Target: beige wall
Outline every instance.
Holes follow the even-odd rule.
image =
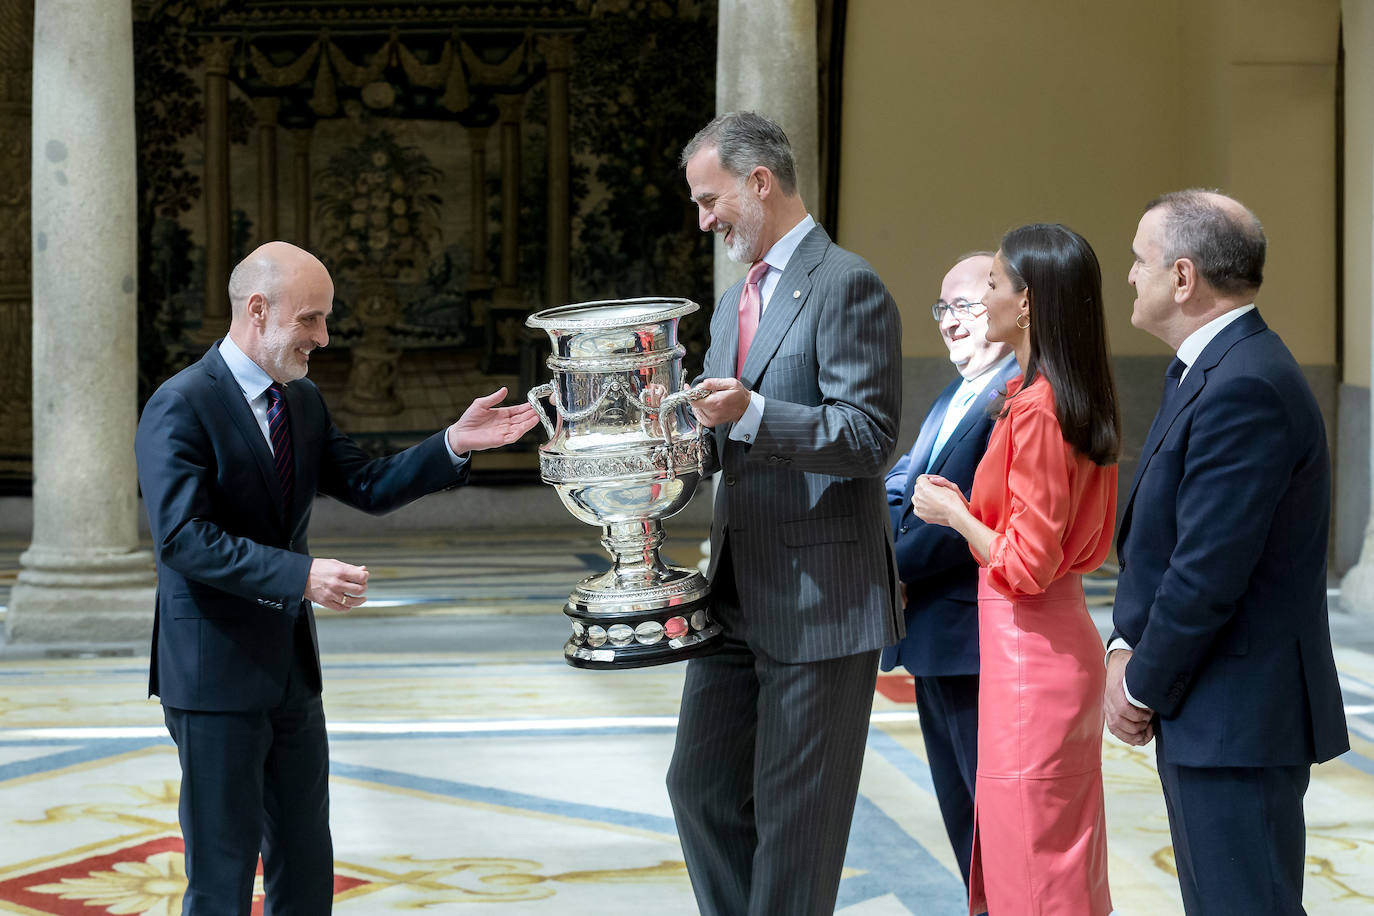
[[[1371,383],[1371,296],[1374,292],[1371,275],[1374,270],[1374,237],[1371,233],[1371,219],[1374,215],[1374,0],[1346,0],[1342,3],[1345,58],[1345,139],[1346,161],[1344,194],[1345,224],[1344,300],[1345,304],[1344,383],[1368,387]]]
[[[1128,323],[1134,294],[1125,281],[1135,226],[1142,205],[1159,192],[1196,185],[1221,187],[1256,209],[1272,243],[1260,306],[1303,364],[1335,363],[1335,86],[1340,0],[1168,0],[1147,4],[996,0],[850,3],[846,33],[839,241],[872,261],[898,298],[907,326],[903,349],[909,357],[944,353],[926,310],[952,257],[969,248],[993,247],[1004,230],[1031,221],[1062,221],[1088,237],[1101,259],[1113,349],[1122,355],[1162,353],[1165,347]]]

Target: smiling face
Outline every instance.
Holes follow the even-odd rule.
[[[236,315],[231,333],[242,350],[276,382],[287,383],[304,377],[308,371],[309,356],[316,347],[327,346],[329,339],[326,320],[331,313],[334,288],[326,268],[310,254],[284,243],[270,243],[252,256],[271,260],[272,269],[260,269],[245,280],[247,296],[240,315]]]
[[[1027,289],[1017,289],[1017,284],[1009,274],[1001,250],[994,258],[986,280],[986,287],[982,297],[986,310],[986,336],[989,341],[1007,344],[1020,355],[1024,350],[1028,350],[1029,334],[1029,294]],[[1024,329],[1018,325],[1018,321],[1028,326]]]
[[[309,295],[287,296],[283,302],[269,305],[261,340],[261,358],[258,363],[276,381],[284,383],[306,377],[309,357],[314,348],[328,345],[327,316],[332,312],[332,282],[327,289],[316,289]]]
[[[698,206],[700,230],[721,234],[731,259],[740,263],[753,263],[767,251],[763,244],[767,218],[766,212],[757,192],[759,187],[751,174],[739,179],[721,166],[717,150],[713,146],[699,150],[687,163],[685,171],[692,199]]]
[[[973,314],[962,314],[946,309],[939,323],[941,336],[949,352],[951,360],[964,378],[974,379],[1006,356],[1011,350],[1006,343],[990,342],[987,338],[988,319],[982,305],[973,307]],[[980,301],[987,286],[987,280],[993,259],[985,255],[977,255],[960,261],[946,275],[941,287],[940,300],[946,304],[956,306]]]

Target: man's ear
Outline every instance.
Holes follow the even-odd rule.
[[[746,186],[748,190],[750,184],[756,184],[756,192],[760,200],[765,200],[771,194],[778,192],[777,181],[771,170],[764,166],[756,166],[749,174]]]
[[[265,297],[260,293],[256,292],[250,295],[245,307],[247,316],[252,324],[259,327],[265,327],[269,305]]]
[[[1199,277],[1196,266],[1190,258],[1179,258],[1172,265],[1170,275],[1170,282],[1172,294],[1175,302],[1181,304],[1189,300],[1198,289]]]

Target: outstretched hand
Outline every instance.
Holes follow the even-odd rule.
[[[529,403],[505,408],[498,406],[506,396],[508,390],[503,387],[492,394],[475,399],[459,419],[447,429],[449,446],[457,455],[508,445],[516,441],[538,422],[538,414]]]

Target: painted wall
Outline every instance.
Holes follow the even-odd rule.
[[[1028,221],[1063,221],[1090,239],[1102,263],[1113,350],[1120,356],[1164,354],[1164,345],[1129,325],[1133,294],[1126,282],[1132,238],[1142,205],[1158,193],[1189,186],[1221,187],[1257,210],[1271,242],[1261,307],[1302,364],[1329,367],[1337,364],[1335,248],[1335,92],[1340,0],[1168,0],[1147,4],[1052,0],[1029,4],[1003,0],[912,0],[902,3],[855,2],[848,7],[839,241],[871,260],[894,292],[906,320],[904,351],[910,357],[943,355],[927,311],[946,267],[962,250],[994,246],[1003,231]]]

